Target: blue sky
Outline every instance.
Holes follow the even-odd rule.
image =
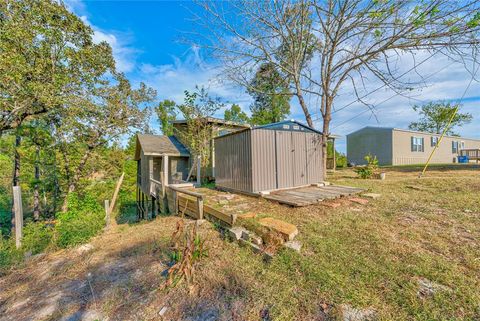
[[[229,103],[238,103],[247,113],[251,99],[242,88],[218,81],[219,65],[209,58],[198,48],[181,41],[187,32],[195,31],[198,27],[192,20],[192,11],[199,10],[194,3],[187,1],[96,1],[67,0],[67,6],[94,29],[96,41],[106,40],[112,46],[119,70],[125,73],[134,84],[142,81],[157,89],[159,100],[170,98],[181,103],[184,90],[192,90],[197,85],[208,87],[212,95],[217,96]],[[417,118],[410,106],[431,100],[456,100],[462,96],[471,77],[463,67],[455,64],[443,57],[436,57],[422,66],[424,73],[430,76],[428,86],[411,94],[411,98],[402,97],[387,90],[381,90],[368,97],[369,102],[376,106],[375,117],[361,104],[355,103],[333,115],[332,132],[343,136],[364,126],[383,126],[405,128]],[[470,124],[455,130],[463,136],[480,139],[480,84],[474,81],[465,96],[462,111],[472,113],[475,120]],[[355,101],[351,88],[345,87],[336,101],[336,109]],[[294,97],[290,117],[304,122],[304,117]],[[341,139],[338,143],[339,151],[345,151],[345,140]],[[316,101],[309,101],[312,111],[316,112]],[[158,122],[152,118],[151,127],[158,130]],[[378,88],[378,83],[372,79],[371,88]],[[316,127],[321,129],[321,122],[317,121]]]

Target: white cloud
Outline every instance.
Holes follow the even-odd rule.
[[[104,41],[110,45],[116,62],[116,67],[118,71],[126,73],[131,72],[136,68],[136,56],[140,51],[132,46],[132,36],[128,34],[115,31],[107,31],[91,23],[88,18],[85,3],[81,0],[67,0],[65,3],[68,10],[79,16],[83,22],[89,25],[94,30],[93,41],[97,43]]]
[[[238,103],[246,112],[251,101],[250,97],[242,88],[220,81],[218,75],[220,71],[217,65],[212,63],[207,63],[201,56],[200,51],[197,47],[193,47],[187,52],[183,58],[179,57],[172,57],[173,64],[155,65],[145,63],[140,66],[140,73],[136,77],[139,81],[143,81],[157,90],[159,100],[168,99],[173,100],[179,103],[183,101],[185,90],[194,91],[196,86],[202,86],[206,88],[211,96],[218,97],[223,101],[227,103]],[[222,112],[218,116],[223,116],[223,110]]]

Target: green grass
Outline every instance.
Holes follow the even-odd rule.
[[[110,233],[105,233],[92,241],[96,249],[92,254],[92,262],[101,262],[93,268],[103,270],[105,262],[118,260],[118,264],[124,264],[126,259],[142,273],[127,273],[143,276],[145,281],[119,286],[105,284],[110,288],[96,297],[98,306],[108,306],[109,316],[114,317],[123,311],[125,319],[132,318],[131,312],[142,310],[146,319],[158,319],[159,303],[169,302],[169,315],[164,319],[179,320],[190,318],[183,313],[195,313],[203,308],[218,311],[222,319],[233,319],[231,311],[235,308],[241,320],[259,320],[260,311],[268,308],[271,320],[322,320],[321,306],[331,307],[331,315],[338,315],[338,307],[345,303],[357,308],[373,308],[377,313],[377,320],[478,320],[480,316],[480,171],[474,167],[449,169],[434,167],[421,179],[417,179],[418,169],[387,168],[386,180],[358,179],[351,169],[339,170],[329,180],[335,184],[361,187],[382,196],[362,206],[345,200],[336,201],[343,205],[334,209],[320,205],[293,208],[258,198],[239,196],[233,201],[249,203],[251,212],[281,219],[296,225],[300,232],[296,238],[303,244],[301,253],[283,249],[268,263],[248,249],[223,239],[214,227],[205,223],[199,227],[210,255],[195,266],[196,286],[193,294],[183,284],[167,291],[157,291],[155,300],[133,300],[135,308],[123,305],[129,300],[113,300],[107,293],[121,293],[152,292],[152,284],[159,287],[165,279],[161,274],[167,267],[171,236],[178,221],[176,217],[161,216],[152,221],[119,225]],[[451,288],[450,292],[440,292],[429,298],[418,298],[418,278],[424,278]],[[84,279],[86,272],[82,257],[73,256],[69,279]],[[22,282],[28,278],[15,278],[8,289],[13,292],[26,287]],[[9,252],[12,244],[3,244]],[[151,263],[164,265],[154,268]],[[25,273],[31,273],[31,269],[25,269]]]
[[[390,169],[386,181],[357,179],[351,170],[340,171],[330,180],[338,184],[362,187],[383,195],[380,199],[372,200],[365,206],[355,205],[347,203],[335,209],[313,206],[295,209],[267,204],[272,215],[293,223],[299,227],[300,234],[297,238],[304,244],[301,255],[287,250],[275,258],[271,265],[264,265],[247,254],[235,258],[235,265],[241,267],[249,276],[246,283],[251,283],[254,292],[262,293],[262,303],[270,307],[275,320],[312,319],[318,316],[319,305],[322,301],[335,306],[346,303],[359,308],[373,307],[377,311],[379,320],[470,320],[480,316],[480,227],[479,217],[480,171],[432,171],[419,181],[416,177],[417,173],[405,173]],[[432,298],[420,299],[417,295],[418,287],[417,280],[421,277],[448,286],[453,292],[439,293]],[[411,185],[418,186],[421,190],[406,187]]]

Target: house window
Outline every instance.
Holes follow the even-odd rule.
[[[460,148],[459,146],[460,150],[466,149],[465,148],[465,142],[463,141],[460,142]]]
[[[423,152],[424,150],[424,138],[418,137],[413,137],[412,135],[411,140],[411,151],[414,152]]]
[[[456,154],[457,152],[458,154],[459,143],[458,141],[452,141],[452,153]]]
[[[440,138],[436,136],[432,136],[431,139],[431,147],[433,147],[437,146],[439,139]]]

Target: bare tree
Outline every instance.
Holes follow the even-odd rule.
[[[350,85],[358,101],[373,109],[365,100],[366,83],[374,79],[380,80],[384,86],[402,95],[413,88],[424,85],[424,76],[418,67],[434,55],[444,55],[465,65],[476,64],[480,25],[479,0],[457,1],[441,0],[409,1],[320,0],[302,1],[287,0],[261,1],[240,0],[233,2],[202,1],[198,4],[204,9],[196,17],[200,27],[209,31],[205,41],[198,43],[222,62],[222,73],[234,82],[248,88],[252,70],[262,63],[272,63],[289,82],[292,94],[297,97],[309,126],[314,126],[312,115],[315,109],[307,103],[306,97],[315,97],[319,105],[319,113],[323,122],[323,166],[326,171],[327,140],[336,99],[340,91]],[[419,77],[417,81],[408,81],[402,78],[405,74],[401,61],[411,54],[411,71]],[[423,60],[418,59],[418,53],[427,54],[428,58]]]

